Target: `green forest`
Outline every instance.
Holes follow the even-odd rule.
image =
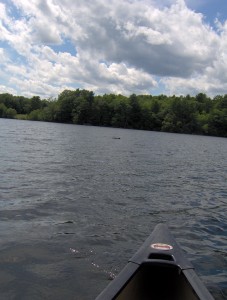
[[[172,96],[160,95],[156,96],[150,95],[137,95],[133,94],[128,97],[121,95],[110,94],[98,95],[96,97],[92,91],[78,89],[76,90],[65,90],[55,99],[40,99],[39,95],[31,98],[20,96],[15,96],[8,93],[4,93],[0,94],[0,118],[14,118],[28,120],[68,123],[88,125],[125,128],[180,133],[209,135],[227,137],[227,95],[218,95],[213,98],[208,97],[205,93],[200,93],[195,96]]]

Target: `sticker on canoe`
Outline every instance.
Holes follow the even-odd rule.
[[[161,243],[156,243],[154,244],[153,245],[152,243],[151,248],[158,250],[171,250],[174,248],[170,245]]]

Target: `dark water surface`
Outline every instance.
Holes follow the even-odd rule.
[[[85,300],[94,299],[99,293],[121,269],[151,232],[157,223],[166,222],[179,243],[186,252],[202,279],[216,299],[227,299],[227,139],[219,138],[105,128],[0,119],[0,299],[19,299],[28,300],[32,299],[69,300],[74,299]]]

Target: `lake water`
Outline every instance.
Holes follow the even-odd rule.
[[[221,138],[130,130],[61,124],[0,119],[0,299],[7,300],[15,299],[84,300],[94,299],[109,282],[123,267],[159,222],[165,222],[192,262],[201,278],[216,299],[227,299],[227,139]]]

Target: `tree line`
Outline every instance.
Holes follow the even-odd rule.
[[[92,91],[78,89],[76,90],[65,90],[55,99],[45,99],[41,100],[39,96],[28,98],[21,96],[14,96],[8,93],[0,94],[0,117],[5,118],[13,118],[42,121],[57,122],[113,127],[136,129],[160,131],[180,133],[197,134],[220,136],[227,137],[227,95],[218,95],[213,98],[208,97],[205,93],[200,93],[195,96],[172,96],[160,95],[156,96],[150,95],[137,95],[133,94],[128,97],[121,95],[110,94],[98,95],[96,97]]]

